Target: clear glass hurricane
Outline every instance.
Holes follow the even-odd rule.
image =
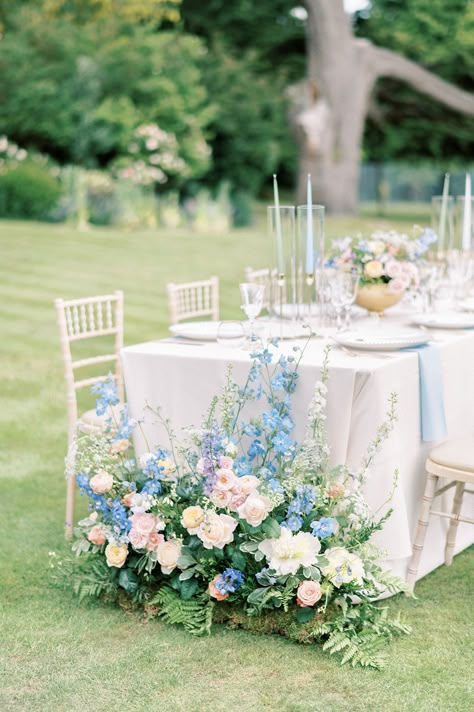
[[[255,330],[255,325],[256,319],[259,315],[263,307],[263,303],[265,288],[265,286],[254,283],[242,283],[239,285],[240,289],[242,302],[241,307],[249,321],[250,339],[254,339],[256,337]]]

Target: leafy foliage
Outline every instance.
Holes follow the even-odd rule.
[[[158,615],[166,623],[183,625],[186,630],[191,633],[198,636],[210,633],[212,623],[214,604],[207,596],[193,599],[194,600],[183,600],[177,592],[166,586],[162,586],[156,595],[149,603],[152,605],[156,604],[159,606]]]

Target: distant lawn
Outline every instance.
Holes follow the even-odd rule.
[[[181,630],[154,622],[145,624],[117,609],[97,603],[80,604],[72,596],[52,588],[48,582],[48,551],[65,551],[62,528],[65,487],[63,472],[66,438],[65,396],[53,301],[57,297],[75,297],[105,293],[118,288],[124,289],[126,344],[158,338],[167,334],[166,282],[219,275],[223,318],[239,316],[238,284],[246,266],[266,266],[270,251],[261,210],[257,227],[208,237],[181,230],[126,232],[103,228],[79,233],[66,226],[0,221],[0,466],[0,616],[2,636],[0,659],[0,710],[46,712],[172,711],[176,710],[326,712],[350,710],[356,712],[462,712],[473,709],[472,671],[474,667],[472,598],[473,550],[459,554],[451,568],[443,567],[417,584],[418,600],[395,599],[388,604],[413,626],[413,635],[395,641],[388,651],[388,668],[382,673],[344,668],[316,647],[298,646],[276,637],[259,637],[218,627],[209,639],[194,639]],[[329,238],[391,224],[407,230],[413,220],[404,213],[397,221],[363,218],[326,221]]]

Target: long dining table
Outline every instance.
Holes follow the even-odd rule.
[[[397,575],[406,578],[425,480],[424,463],[429,452],[436,442],[423,442],[421,433],[419,362],[417,352],[408,351],[370,352],[348,352],[336,346],[330,352],[327,415],[327,429],[333,466],[346,463],[351,467],[359,466],[369,443],[386,415],[391,394],[396,392],[398,420],[383,447],[374,460],[364,486],[364,496],[375,513],[382,514],[390,505],[394,512],[374,539],[383,551],[382,563]],[[251,362],[249,350],[225,346],[214,341],[195,343],[187,339],[169,338],[128,346],[121,351],[128,404],[132,418],[144,418],[133,436],[137,456],[157,446],[169,446],[168,432],[162,420],[169,420],[177,437],[188,428],[199,427],[214,396],[219,394],[225,380],[229,362],[233,367],[233,377],[239,384],[245,381]],[[447,438],[474,435],[474,330],[458,331],[433,331],[433,347],[439,348]],[[316,381],[320,378],[326,340],[314,338],[307,343],[299,368],[298,385],[292,399],[292,412],[295,423],[295,439],[300,442],[304,434],[308,407]],[[448,520],[431,516],[418,575],[419,579],[443,563]],[[474,527],[460,522],[456,544],[456,553],[474,543]],[[288,354],[303,341],[281,340],[276,350]],[[474,498],[466,496],[462,510],[467,516],[474,517]],[[451,507],[452,491],[443,495],[443,508]],[[394,489],[394,472],[399,474]],[[396,324],[396,317],[389,318]]]

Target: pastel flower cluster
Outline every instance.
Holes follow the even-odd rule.
[[[361,284],[385,283],[389,285],[389,290],[394,293],[402,293],[412,286],[417,286],[419,279],[418,271],[416,264],[426,253],[431,245],[438,239],[433,230],[426,228],[415,238],[411,238],[407,235],[393,230],[387,231],[380,230],[373,232],[367,240],[361,236],[345,238],[333,241],[334,254],[329,264],[339,267],[355,267],[360,271],[361,279]]]
[[[243,387],[228,379],[219,403],[220,420],[215,415],[217,407],[212,409],[204,428],[190,432],[190,442],[166,450],[160,447],[136,457],[129,438],[137,423],[129,420],[126,410],[115,422],[113,412],[105,434],[83,436],[73,452],[79,490],[89,498],[89,515],[78,524],[74,549],[78,555],[87,555],[90,562],[105,561],[111,585],[126,592],[133,599],[143,595],[148,599],[164,590],[186,601],[234,606],[253,616],[279,607],[309,616],[342,615],[341,599],[352,607],[355,597],[368,603],[382,593],[385,586],[377,581],[377,552],[367,541],[377,526],[357,487],[365,472],[352,472],[347,467],[329,468],[324,419],[327,389],[327,359],[312,401],[306,437],[300,445],[292,440],[291,396],[297,384],[299,363],[304,351],[298,348],[282,356],[274,343],[255,353],[247,382]],[[112,378],[95,388],[100,412],[107,412],[118,399]],[[377,439],[368,450],[372,454],[380,446]],[[251,403],[260,401],[258,411],[251,411]]]

